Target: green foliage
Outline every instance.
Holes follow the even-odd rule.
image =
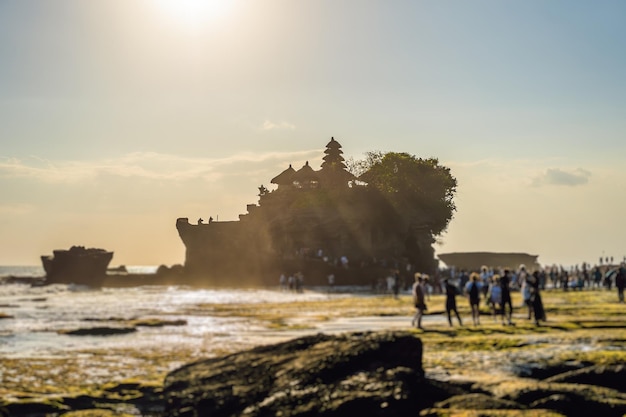
[[[392,152],[384,153],[377,151],[367,153],[364,160],[351,163],[351,167],[356,173],[360,173],[359,180],[367,183],[371,190],[379,192],[395,210],[400,215],[405,217],[404,222],[413,227],[427,227],[432,234],[437,235],[444,231],[452,218],[456,207],[453,200],[456,192],[457,182],[447,167],[440,165],[438,159],[434,158],[423,159],[407,153],[400,153]]]

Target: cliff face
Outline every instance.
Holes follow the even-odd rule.
[[[267,236],[268,230],[261,226],[242,221],[230,222],[214,222],[194,225],[190,224],[187,218],[178,218],[176,225],[177,229],[186,249],[185,274],[189,276],[205,277],[213,283],[227,285],[259,283],[258,276],[265,276],[276,269],[276,257],[273,252],[270,241]]]
[[[390,268],[409,262],[422,272],[432,272],[435,263],[431,236],[427,231],[415,230],[396,223],[394,218],[381,216],[369,205],[365,194],[358,190],[349,189],[330,191],[321,189],[307,190],[278,190],[261,197],[259,206],[248,206],[248,214],[240,216],[240,221],[190,224],[187,218],[178,219],[176,225],[179,234],[186,247],[185,274],[205,277],[215,284],[248,284],[252,283],[275,284],[280,273],[304,272],[308,283],[326,283],[326,276],[331,273],[341,280],[337,283],[370,285],[372,278],[385,276],[389,271],[379,272],[376,267]],[[340,261],[343,256],[348,259],[347,269]]]

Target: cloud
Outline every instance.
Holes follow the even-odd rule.
[[[35,206],[29,204],[19,203],[14,204],[4,204],[0,205],[0,214],[4,215],[27,214],[31,213],[35,211]]]
[[[268,120],[265,120],[262,125],[260,129],[265,131],[272,130],[295,130],[295,125],[285,122],[283,122],[275,123]]]
[[[532,184],[535,186],[555,185],[574,186],[583,185],[588,183],[592,173],[581,168],[569,172],[558,168],[547,169],[547,170],[539,176],[534,178]]]
[[[181,181],[201,179],[207,182],[216,182],[225,176],[244,175],[248,176],[254,172],[261,173],[266,172],[269,178],[279,173],[290,164],[319,157],[321,160],[321,153],[318,149],[295,152],[275,152],[257,153],[245,152],[222,158],[198,158],[148,152],[136,152],[109,159],[90,161],[54,161],[33,157],[24,160],[13,158],[0,159],[0,178],[9,179],[30,179],[46,183],[78,184],[93,180],[100,177],[139,178],[162,181]]]

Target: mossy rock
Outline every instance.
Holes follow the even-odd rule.
[[[604,366],[600,365],[598,366],[592,366],[563,373],[552,377],[545,380],[545,382],[570,383],[592,385],[614,389],[623,393],[626,385],[626,365],[614,365]]]
[[[465,409],[468,410],[501,409],[523,409],[526,407],[514,401],[499,399],[492,396],[480,393],[470,393],[472,394],[457,395],[435,404],[435,408]]]
[[[125,413],[120,413],[115,411],[103,409],[88,409],[84,410],[72,411],[61,414],[60,417],[134,417],[133,415]]]
[[[59,330],[58,333],[63,335],[80,336],[103,336],[116,335],[127,334],[132,333],[138,330],[134,327],[93,327],[91,328],[83,328],[71,330]]]
[[[187,321],[183,319],[173,320],[167,320],[161,319],[152,318],[148,319],[139,319],[131,321],[130,324],[137,327],[154,327],[175,326],[182,326],[187,325]]]
[[[548,408],[561,412],[571,417],[598,415],[605,417],[620,417],[626,414],[626,395],[618,391],[602,387],[586,385],[558,383],[552,383],[538,382],[537,384],[529,385],[507,395],[508,399],[531,407]]]
[[[565,417],[565,415],[551,410],[544,409],[522,410],[500,410],[496,409],[476,410],[459,409],[437,408],[431,408],[422,411],[419,415],[421,417]]]

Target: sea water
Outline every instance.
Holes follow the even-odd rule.
[[[209,338],[222,340],[226,344],[236,343],[240,338],[254,336],[262,339],[264,329],[258,328],[246,318],[211,316],[211,309],[201,309],[201,305],[236,303],[273,303],[327,299],[329,297],[344,297],[348,294],[329,294],[323,291],[308,291],[297,293],[269,289],[200,289],[183,286],[144,286],[128,288],[91,288],[84,286],[57,284],[42,286],[33,286],[21,284],[0,284],[0,315],[6,318],[0,318],[0,356],[11,357],[64,356],[79,350],[154,347],[172,348],[183,344],[188,347],[202,344]],[[66,330],[105,326],[110,327],[122,326],[124,320],[147,319],[183,320],[188,323],[183,326],[141,327],[138,332],[116,336],[89,336],[73,337],[61,333]],[[32,276],[41,276],[41,270],[34,267],[3,267],[0,271],[5,275]]]

